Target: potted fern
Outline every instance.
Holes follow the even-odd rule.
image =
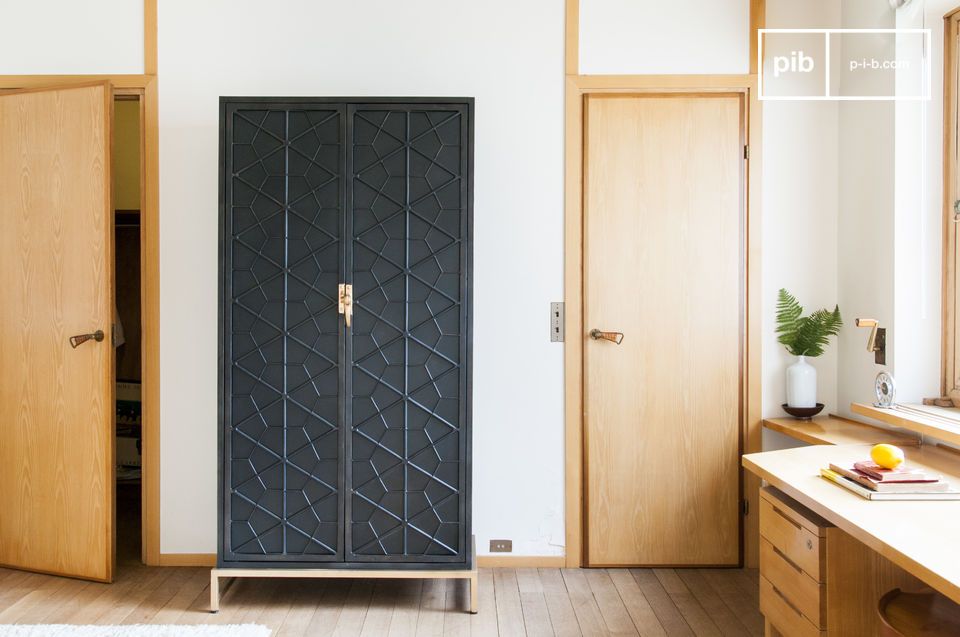
[[[777,312],[776,316],[778,340],[791,355],[797,356],[797,361],[786,369],[786,388],[787,406],[793,408],[813,408],[817,406],[816,395],[816,369],[806,361],[807,357],[817,357],[823,354],[831,336],[837,335],[843,324],[838,306],[832,311],[820,309],[804,317],[803,308],[794,296],[781,288],[778,293]]]

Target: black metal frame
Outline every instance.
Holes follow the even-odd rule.
[[[430,98],[386,97],[372,98],[314,97],[220,97],[219,185],[219,220],[218,405],[218,567],[272,568],[402,569],[406,570],[472,568],[472,358],[474,139],[474,98]],[[290,108],[313,106],[340,109],[343,146],[340,159],[345,169],[352,169],[349,158],[352,153],[351,114],[357,107],[387,106],[455,108],[464,113],[461,124],[466,147],[461,195],[464,202],[464,217],[461,257],[461,284],[463,292],[461,321],[464,337],[460,345],[464,372],[461,379],[461,450],[460,475],[463,493],[460,499],[460,554],[456,556],[353,556],[349,554],[350,521],[350,491],[346,488],[349,469],[351,437],[352,355],[341,315],[338,346],[340,356],[339,385],[340,389],[338,442],[340,453],[338,474],[339,484],[338,503],[342,524],[336,555],[318,556],[312,561],[277,559],[273,556],[244,555],[240,559],[229,550],[227,532],[229,522],[230,444],[226,435],[230,420],[231,355],[226,323],[232,294],[226,274],[233,258],[227,253],[231,232],[227,198],[228,184],[232,171],[226,145],[231,124],[229,113],[238,108]],[[352,283],[352,197],[349,174],[344,170],[340,185],[342,203],[340,265],[345,283]]]

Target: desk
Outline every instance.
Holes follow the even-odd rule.
[[[960,604],[960,501],[931,502],[927,501],[867,501],[820,477],[818,471],[831,462],[843,465],[869,457],[869,445],[849,445],[827,446],[822,445],[744,455],[743,466],[747,469],[847,533],[857,540],[953,600]],[[960,455],[932,446],[905,449],[907,462],[941,475],[953,484],[960,488]]]

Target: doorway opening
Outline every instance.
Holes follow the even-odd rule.
[[[118,566],[140,563],[142,551],[143,484],[142,475],[143,422],[142,393],[144,370],[142,351],[141,270],[141,215],[143,163],[142,158],[142,101],[140,95],[115,94],[113,114],[113,178],[115,298],[114,324],[116,421],[116,553]]]

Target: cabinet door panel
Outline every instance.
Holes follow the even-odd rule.
[[[342,559],[341,507],[342,335],[336,295],[343,268],[343,107],[231,103],[224,105],[223,184],[224,189],[223,266],[224,394],[224,522],[222,556],[231,561],[326,561]]]
[[[349,271],[354,289],[354,317],[348,340],[351,392],[349,405],[351,429],[348,441],[347,559],[359,561],[464,561],[467,543],[467,356],[469,198],[469,129],[467,105],[374,105],[359,105],[349,110],[350,214],[347,228],[351,238]]]

